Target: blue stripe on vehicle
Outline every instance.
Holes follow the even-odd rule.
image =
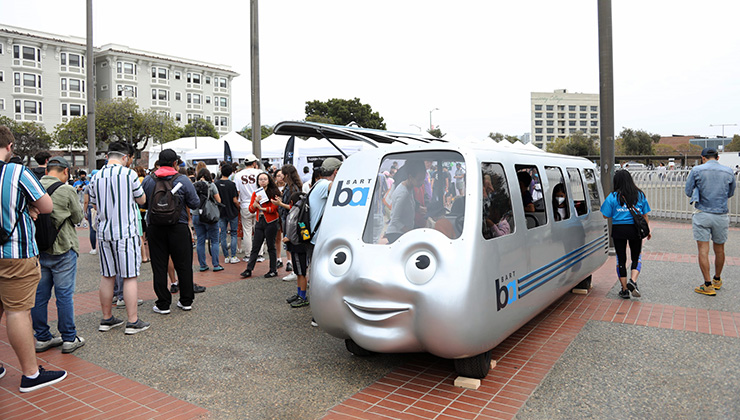
[[[523,283],[532,277],[544,271],[557,264],[563,260],[567,259],[573,255],[579,253],[584,249],[591,246],[595,243],[602,241],[604,241],[607,237],[606,233],[590,242],[563,256],[543,266],[536,270],[531,272],[517,280],[519,284]]]
[[[540,280],[546,276],[549,276],[552,272],[561,268],[566,265],[572,266],[575,259],[579,261],[583,259],[584,254],[589,254],[601,247],[601,243],[596,243],[591,245],[585,249],[579,248],[582,250],[577,254],[573,255],[569,258],[564,260],[559,259],[560,263],[556,265],[550,264],[547,270],[543,271],[542,274],[530,279],[527,283],[520,284],[519,289],[520,291],[527,288],[532,284]]]
[[[527,290],[522,292],[521,289],[519,293],[519,298],[526,296],[529,293],[533,291],[558,275],[570,268],[574,265],[580,262],[595,252],[599,250],[599,247],[595,247],[584,255],[574,260],[568,264],[564,266]]]

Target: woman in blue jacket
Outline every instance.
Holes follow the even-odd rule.
[[[643,191],[636,186],[628,170],[617,170],[613,179],[614,192],[609,195],[601,206],[601,211],[604,217],[612,219],[612,230],[611,234],[617,255],[617,270],[622,289],[619,293],[620,298],[629,299],[631,293],[633,297],[641,297],[636,281],[641,269],[641,253],[642,241],[629,208],[632,207],[648,221],[648,214],[651,210]],[[631,273],[629,281],[627,280],[626,259],[626,248],[629,243],[631,258]],[[650,233],[646,239],[651,239]]]

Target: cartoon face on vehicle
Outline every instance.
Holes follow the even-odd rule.
[[[444,347],[447,336],[444,330],[454,330],[466,309],[461,303],[472,290],[455,279],[465,278],[465,268],[456,264],[464,252],[458,243],[464,224],[465,198],[462,187],[458,189],[449,173],[449,168],[464,167],[464,160],[459,153],[448,151],[434,151],[388,155],[382,161],[370,195],[357,186],[353,192],[337,190],[331,195],[325,216],[331,219],[332,211],[352,203],[368,201],[364,208],[365,228],[345,219],[348,225],[341,228],[342,221],[338,217],[331,224],[326,237],[321,237],[313,254],[311,284],[311,299],[316,319],[324,330],[338,337],[351,338],[364,349],[381,352],[431,351],[440,346]],[[343,189],[356,184],[350,178],[341,184]],[[389,176],[391,168],[398,169],[393,177]]]

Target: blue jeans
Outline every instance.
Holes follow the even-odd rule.
[[[197,237],[196,249],[199,263],[201,268],[206,267],[205,244],[207,238],[210,242],[210,251],[212,259],[212,263],[213,267],[219,266],[219,223],[210,224],[200,223],[198,215],[193,215],[193,223]]]
[[[227,233],[231,238],[230,242],[231,258],[236,256],[237,243],[238,221],[239,217],[237,216],[230,220],[222,217],[219,221],[220,237],[220,242],[222,251],[225,258],[229,258],[229,249],[227,246]],[[229,225],[230,229],[226,230]]]
[[[52,255],[41,252],[39,258],[41,269],[41,278],[37,287],[35,305],[31,312],[35,337],[39,341],[47,341],[53,339],[47,322],[48,318],[48,303],[51,297],[52,286],[56,300],[58,322],[57,325],[63,341],[74,341],[77,334],[74,319],[74,309],[73,296],[75,291],[78,255],[73,249],[61,255]]]

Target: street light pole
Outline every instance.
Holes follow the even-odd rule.
[[[439,110],[439,108],[435,108],[429,111],[430,118],[429,116],[430,124],[430,130],[433,130],[432,117],[432,113],[437,110]]]
[[[95,134],[95,91],[96,87],[94,81],[94,69],[95,63],[93,45],[93,29],[92,0],[87,0],[86,3],[87,20],[86,25],[86,54],[87,60],[86,77],[88,89],[87,94],[87,126],[88,148],[88,166],[90,173],[97,168],[96,155],[97,157]]]

